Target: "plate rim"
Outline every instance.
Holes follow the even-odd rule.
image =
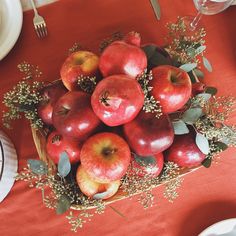
[[[12,6],[14,6],[14,10],[15,8],[17,11],[18,17],[16,27],[15,25],[13,36],[10,38],[5,39],[9,41],[8,44],[10,46],[6,47],[2,47],[0,44],[0,61],[9,53],[14,46],[16,42],[19,37],[22,28],[23,22],[23,13],[22,6],[20,0],[10,0]],[[8,0],[1,0],[6,2],[10,1]],[[4,40],[3,42],[5,42]]]
[[[209,234],[216,233],[214,232],[210,232],[215,229],[213,228],[217,226],[217,225],[224,224],[227,222],[231,221],[234,222],[235,226],[236,224],[236,218],[229,218],[227,219],[226,219],[216,222],[213,224],[209,226],[205,229],[199,234],[197,235],[200,236],[207,236]],[[224,232],[227,233],[229,232]]]

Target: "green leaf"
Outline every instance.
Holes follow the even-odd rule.
[[[60,155],[60,157],[58,165],[58,171],[61,177],[66,177],[69,173],[71,169],[71,166],[69,158],[67,153],[66,152],[62,152]]]
[[[203,63],[206,69],[210,72],[212,72],[212,70],[213,70],[211,65],[207,58],[205,57],[203,57]]]
[[[141,166],[155,165],[156,164],[156,160],[154,156],[142,156],[135,154],[134,155],[134,160]]]
[[[197,63],[186,63],[188,64],[181,65],[179,68],[187,72],[189,72],[196,68],[197,67]]]
[[[142,49],[145,53],[148,61],[151,57],[152,57],[156,50],[157,46],[153,45],[147,45],[143,47],[142,48]]]
[[[217,147],[223,151],[227,149],[228,147],[228,145],[222,142],[218,141],[213,143],[217,146]]]
[[[110,194],[110,192],[108,189],[107,191],[95,194],[94,194],[92,198],[96,200],[104,199],[104,198]]]
[[[200,70],[196,68],[194,70],[195,75],[200,78],[203,78],[204,77],[204,73]]]
[[[204,45],[200,46],[195,50],[196,55],[202,53],[204,50],[205,52],[206,46]]]
[[[214,87],[207,87],[205,91],[205,93],[210,93],[208,94],[215,95],[217,93],[217,89]]]
[[[57,204],[56,213],[58,214],[62,214],[66,212],[70,207],[71,205],[71,201],[69,197],[65,195],[62,195],[59,199]]]
[[[204,153],[206,155],[208,154],[210,150],[209,143],[208,139],[203,135],[199,133],[197,133],[195,141],[196,141],[196,144],[203,154]]]
[[[184,122],[185,121],[179,120],[178,121],[174,121],[172,122],[174,130],[175,135],[180,135],[189,133],[189,130],[187,126]]]
[[[211,158],[207,158],[203,160],[201,164],[205,167],[208,168],[211,166],[212,160]]]
[[[185,123],[189,124],[193,124],[200,118],[203,113],[202,114],[202,109],[200,108],[191,108],[187,110],[184,113],[182,118]]]
[[[206,101],[207,101],[211,98],[211,94],[207,93],[199,93],[201,94],[197,94],[196,97],[198,98],[202,98]]]
[[[196,78],[193,73],[193,71],[189,71],[191,72],[187,72],[191,80],[192,84],[196,83],[197,82]]]
[[[31,171],[36,174],[40,175],[44,175],[48,173],[48,169],[46,164],[42,161],[40,160],[28,159],[27,162]]]

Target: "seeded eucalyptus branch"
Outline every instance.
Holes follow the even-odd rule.
[[[232,97],[215,97],[215,89],[211,88],[206,88],[204,92],[199,94],[192,98],[190,100],[187,104],[186,109],[178,114],[178,120],[173,120],[173,124],[174,130],[176,135],[180,135],[188,133],[189,131],[188,125],[192,126],[196,132],[196,144],[203,153],[206,154],[206,158],[202,164],[206,167],[210,167],[211,161],[215,159],[221,151],[223,151],[229,146],[236,146],[236,127],[231,125],[226,125],[225,122],[229,116],[231,111],[235,105],[236,99]]]
[[[144,102],[143,109],[145,112],[155,113],[157,118],[159,118],[162,114],[160,102],[155,100],[155,98],[151,95],[150,94],[150,90],[151,92],[152,88],[153,87],[149,86],[149,82],[153,79],[152,74],[152,72],[147,73],[147,70],[145,70],[138,78],[137,76],[137,80],[141,86],[144,93],[145,98]]]
[[[194,33],[188,36],[188,28],[185,24],[184,18],[179,17],[177,23],[171,23],[167,24],[168,31],[168,35],[166,38],[167,44],[166,49],[172,58],[175,62],[176,66],[180,66],[181,64],[182,69],[186,70],[188,73],[194,69],[198,66],[199,67],[201,62],[210,73],[212,71],[212,67],[208,59],[204,55],[205,49],[206,51],[205,40],[206,32],[204,28],[200,28]]]
[[[117,40],[121,40],[123,38],[123,34],[121,32],[117,31],[118,32],[115,32],[109,37],[103,40],[102,41],[100,44],[99,49],[101,53],[108,45],[109,45],[113,42]]]
[[[94,76],[95,77],[85,76],[82,75],[77,78],[77,79],[79,87],[84,91],[84,92],[89,93],[91,94],[94,90],[96,86],[96,77]]]
[[[35,73],[28,71],[29,67],[27,65],[25,75],[27,76],[15,86],[14,86],[12,90],[4,94],[3,103],[8,109],[8,111],[3,111],[3,123],[6,128],[11,128],[11,121],[21,118],[23,113],[26,119],[30,120],[32,127],[37,128],[42,128],[43,124],[42,120],[38,117],[37,110],[37,104],[44,99],[40,94],[40,90],[43,86],[43,82],[33,81],[32,75]]]

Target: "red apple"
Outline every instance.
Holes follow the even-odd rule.
[[[114,75],[106,78],[100,81],[96,87],[92,95],[91,100],[91,104],[93,109],[95,113],[106,125],[111,126],[117,126],[128,122],[134,119],[142,108],[144,101],[144,94],[142,89],[138,82],[132,77],[125,75]]]
[[[60,157],[60,156],[62,152],[66,152],[68,155],[69,159],[72,164],[77,162],[81,159],[80,158],[81,145],[79,141],[75,139],[69,139],[64,137],[56,131],[54,131],[48,136],[47,140],[46,149],[48,154],[52,160],[55,164],[58,164]]]
[[[165,156],[168,161],[174,162],[180,166],[181,167],[194,167],[200,165],[203,160],[205,159],[206,155],[202,153],[195,143],[195,135],[191,132],[192,133],[181,135],[176,135],[174,139],[174,141],[170,148],[165,152]]]
[[[159,118],[156,117],[155,114],[151,113],[140,112],[138,116],[132,121],[128,123],[123,126],[124,131],[127,141],[133,151],[139,155],[144,156],[149,156],[157,154],[165,150],[172,144],[174,137],[174,133],[173,129],[172,124],[168,116],[164,114]]]
[[[87,51],[79,51],[72,53],[65,61],[61,68],[60,75],[61,73],[61,78],[66,88],[71,91],[72,90],[76,90],[79,88],[77,84],[78,78],[80,76],[94,76],[97,74],[98,70],[99,59],[98,56],[91,52]]]
[[[132,155],[132,165],[134,172],[135,173],[136,173],[141,177],[145,176],[156,177],[160,174],[163,168],[164,164],[164,158],[162,153],[158,153],[158,154],[151,156],[144,156]]]
[[[100,133],[94,135],[85,141],[82,147],[80,159],[82,165],[86,171],[95,181],[100,182],[106,183],[112,181],[119,180],[123,176],[124,176],[130,163],[131,156],[129,147],[125,140],[119,136],[113,133],[104,132]]]
[[[201,82],[197,82],[193,84],[192,85],[192,96],[196,96],[197,94],[202,93],[205,91],[206,87],[207,86],[203,83]]]
[[[159,102],[162,107],[162,111],[165,113],[171,113],[176,111],[184,106],[189,99],[191,95],[192,86],[190,78],[186,72],[179,68],[167,65],[162,65],[164,66],[159,66],[152,69],[153,78],[150,82],[150,86],[153,87],[151,94]]]
[[[53,114],[53,124],[56,129],[64,136],[81,139],[85,139],[89,135],[100,125],[100,121],[94,113],[91,107],[90,100],[90,95],[83,92],[77,91],[70,91],[60,98],[57,102],[54,107]]]
[[[112,75],[120,74],[124,74],[129,75],[135,77],[141,74],[147,66],[147,59],[145,54],[141,48],[137,46],[139,40],[137,35],[131,39],[128,35],[126,41],[115,41],[105,48],[101,55],[99,63],[99,68],[103,76],[106,77]]]
[[[117,192],[120,185],[120,180],[113,181],[108,183],[100,183],[93,180],[81,165],[80,165],[78,169],[77,168],[76,179],[78,184],[81,191],[87,196],[94,199],[107,199],[114,195]]]
[[[42,89],[41,94],[43,98],[43,99],[39,104],[37,110],[39,116],[43,121],[45,124],[52,125],[52,118],[53,108],[57,100],[63,95],[67,92],[67,90],[61,82],[62,81],[58,81],[56,82],[51,84]]]

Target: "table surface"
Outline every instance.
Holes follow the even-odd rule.
[[[1,102],[4,93],[20,80],[21,76],[16,67],[21,62],[25,60],[40,67],[43,72],[45,80],[51,81],[59,78],[59,70],[67,54],[68,49],[76,42],[80,42],[86,48],[98,52],[99,42],[117,30],[125,32],[133,30],[140,32],[144,43],[150,42],[163,45],[166,32],[166,22],[175,21],[177,16],[192,15],[196,13],[193,3],[188,0],[159,0],[162,11],[161,21],[157,21],[148,0],[95,0],[91,1],[75,0],[61,0],[52,4],[39,8],[40,13],[46,18],[49,31],[49,36],[41,41],[37,38],[32,25],[33,11],[24,12],[24,20],[21,34],[15,46],[5,59],[0,64]],[[134,236],[147,235],[152,236],[156,235],[167,236],[192,236],[197,235],[208,226],[218,221],[228,218],[236,217],[236,204],[235,149],[231,148],[222,154],[219,163],[214,165],[209,169],[202,168],[195,172],[185,176],[182,186],[179,191],[179,197],[173,204],[164,199],[162,194],[163,187],[153,190],[157,200],[152,208],[145,210],[136,201],[122,200],[111,205],[127,217],[121,217],[108,207],[104,214],[96,216],[79,231],[77,235],[107,235],[118,236],[127,235]],[[0,232],[1,236],[32,235],[73,235],[64,215],[58,216],[51,210],[45,207],[42,203],[40,190],[29,188],[25,182],[17,182],[6,199],[0,205]],[[214,68],[212,73],[206,73],[205,83],[218,88],[220,94],[236,94],[236,32],[235,28],[236,12],[236,7],[233,6],[223,13],[213,16],[204,16],[202,22],[207,31],[207,55]],[[37,153],[32,138],[28,122],[23,120],[14,123],[13,130],[6,130],[1,126],[13,141],[17,150],[20,170],[24,167],[28,158],[37,158]],[[230,121],[236,121],[235,116]],[[0,104],[0,110],[4,106]]]

